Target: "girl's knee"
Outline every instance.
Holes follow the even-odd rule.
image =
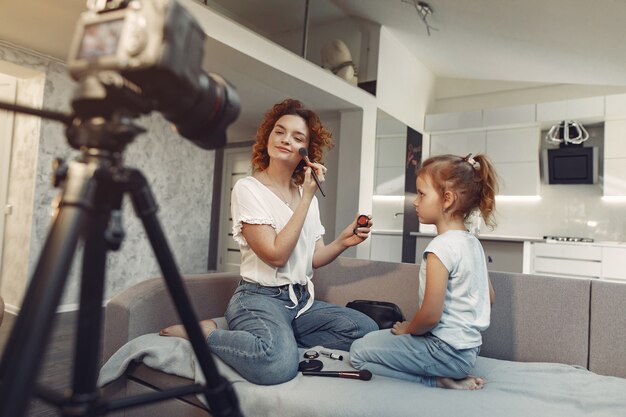
[[[358,339],[351,344],[349,355],[350,353],[350,361],[353,367],[357,369],[361,369],[365,362],[362,355],[363,349],[365,349],[367,345],[364,343],[363,339]]]

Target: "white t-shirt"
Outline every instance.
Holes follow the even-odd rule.
[[[433,253],[438,257],[449,272],[449,276],[443,311],[440,321],[430,332],[456,349],[464,349],[480,346],[482,342],[481,332],[487,329],[490,323],[490,305],[488,275],[484,252],[482,246],[476,237],[467,231],[455,230],[450,230],[434,238],[425,249],[420,269],[419,298],[420,307],[423,301],[426,282],[426,258],[428,253]]]
[[[231,204],[231,212],[233,224],[232,231],[234,240],[240,245],[241,257],[240,274],[244,280],[257,283],[264,286],[279,286],[288,284],[295,284],[308,285],[310,299],[306,306],[297,314],[299,315],[308,309],[314,298],[314,292],[311,280],[313,276],[312,260],[316,241],[321,238],[325,231],[320,219],[318,200],[314,197],[309,208],[303,227],[295,247],[285,265],[279,269],[266,263],[252,251],[241,232],[244,223],[251,224],[264,224],[269,225],[279,233],[285,226],[293,214],[292,209],[288,206],[268,188],[254,177],[249,176],[238,180],[232,191]],[[290,299],[297,305],[295,294],[292,285],[290,285]]]

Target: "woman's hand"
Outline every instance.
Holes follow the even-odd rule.
[[[409,321],[404,321],[402,322],[396,322],[393,326],[391,330],[391,332],[395,335],[399,335],[411,333],[408,331],[408,327],[410,323]]]
[[[359,227],[357,221],[359,214],[357,213],[353,222],[341,232],[339,238],[343,245],[349,247],[357,245],[364,241],[369,235],[371,228],[373,224],[371,215],[367,215],[368,221],[367,226],[363,226]]]
[[[357,222],[359,214],[357,214],[354,221],[340,233],[337,237],[331,244],[327,245],[324,244],[322,239],[320,239],[316,242],[316,246],[313,258],[313,268],[318,268],[328,264],[335,259],[344,251],[349,247],[354,246],[364,241],[368,236],[372,225],[371,216],[367,215],[368,221],[367,226],[358,227]]]
[[[321,164],[317,163],[307,163],[304,169],[305,173],[303,184],[303,196],[305,195],[311,199],[317,190],[317,184],[314,179],[311,170],[313,169],[321,185],[325,180],[325,173],[327,172],[327,168]]]

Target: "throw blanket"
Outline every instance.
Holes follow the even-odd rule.
[[[478,391],[461,391],[431,388],[416,384],[375,375],[370,381],[366,381],[298,375],[294,380],[276,386],[260,386],[247,382],[232,369],[214,356],[220,373],[232,382],[239,399],[242,413],[246,416],[291,417],[348,416],[352,417],[381,416],[408,417],[442,415],[471,417],[500,416],[601,417],[626,416],[626,379],[598,375],[580,367],[550,363],[522,363],[478,357],[474,373],[487,379],[485,389]],[[141,361],[149,367],[204,383],[204,377],[195,360],[195,356],[188,341],[178,338],[147,334],[129,342],[110,358],[101,370],[99,382],[101,387],[121,376],[131,361]],[[350,370],[348,354],[344,352],[342,361],[321,357],[325,370]]]

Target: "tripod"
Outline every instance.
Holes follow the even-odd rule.
[[[156,215],[157,206],[146,179],[140,171],[123,166],[122,150],[143,130],[124,117],[114,117],[104,124],[100,118],[70,125],[67,135],[71,145],[82,150],[81,156],[67,165],[58,162],[55,171],[55,185],[62,187],[53,222],[23,301],[22,309],[16,320],[0,364],[0,417],[18,417],[24,414],[33,390],[43,399],[57,406],[64,416],[92,416],[184,395],[202,393],[215,416],[241,416],[238,401],[230,383],[218,371],[204,339],[165,236]],[[122,199],[126,192],[130,195],[136,214],[141,220],[173,300],[206,380],[206,385],[193,384],[156,393],[108,401],[101,398],[97,386],[99,346],[107,251],[119,249],[123,236],[120,219]],[[35,387],[35,379],[51,329],[50,321],[59,303],[79,239],[84,243],[80,298],[71,393],[64,395],[44,387]],[[67,121],[67,117],[0,103],[1,108]]]

